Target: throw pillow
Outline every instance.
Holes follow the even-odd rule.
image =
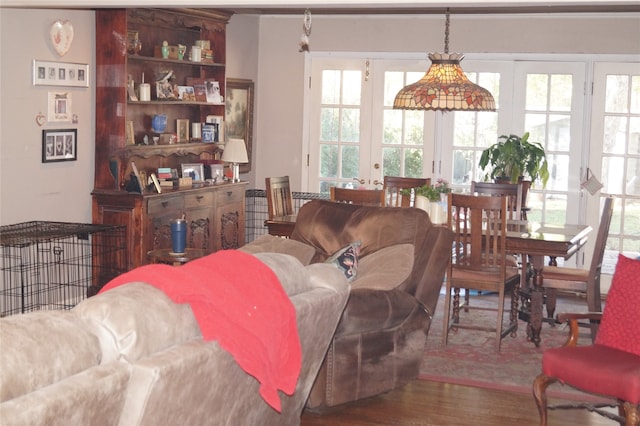
[[[352,282],[356,278],[358,263],[358,259],[361,243],[360,241],[355,241],[339,250],[327,259],[326,263],[334,264],[337,268],[343,272],[348,282]]]
[[[397,287],[407,279],[413,270],[414,256],[414,244],[404,243],[390,246],[383,248],[361,258],[358,262],[358,278],[353,284],[353,288],[365,288],[379,290],[391,290]]]
[[[595,342],[624,351],[640,355],[640,315],[640,261],[631,259],[619,254],[617,264],[605,305],[602,319]]]

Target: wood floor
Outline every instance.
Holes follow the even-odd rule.
[[[301,420],[301,426],[364,425],[406,426],[451,425],[496,426],[501,425],[539,425],[539,417],[533,397],[529,394],[500,391],[421,380],[415,380],[406,386],[383,395],[334,408],[331,412],[320,414],[305,412]],[[549,410],[548,426],[612,426],[618,423],[586,410]]]

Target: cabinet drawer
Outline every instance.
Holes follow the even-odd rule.
[[[184,206],[184,202],[182,197],[167,197],[165,198],[161,198],[153,199],[148,201],[148,214],[153,215],[157,215],[166,213],[171,212],[181,212]]]
[[[232,188],[219,189],[216,194],[216,205],[220,204],[238,202],[242,202],[244,195],[244,187],[238,187]]]
[[[203,207],[209,207],[213,205],[213,199],[214,201],[213,193],[209,192],[203,192],[195,194],[189,194],[185,195],[184,200],[184,204],[186,209],[192,208]]]

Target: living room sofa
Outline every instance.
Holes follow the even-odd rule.
[[[349,247],[357,246],[359,252],[352,272],[351,291],[348,302],[310,395],[306,408],[315,411],[322,411],[330,407],[376,395],[404,385],[418,376],[427,338],[451,254],[453,235],[450,229],[432,224],[426,212],[415,208],[381,207],[361,206],[314,199],[302,206],[298,213],[294,229],[288,241],[274,236],[262,236],[242,249],[253,252],[268,251],[291,253],[303,263],[336,263],[335,256]]]
[[[113,288],[83,301],[70,311],[42,311],[2,318],[0,324],[0,421],[2,425],[213,425],[297,425],[306,400],[348,297],[349,287],[343,274],[331,265],[303,265],[294,257],[283,254],[266,253],[254,255],[275,273],[294,307],[301,352],[301,367],[293,394],[278,393],[281,404],[281,413],[265,402],[260,393],[260,383],[239,366],[233,356],[216,341],[203,340],[201,328],[190,305],[174,303],[161,289],[143,282],[135,282]],[[244,265],[228,265],[240,268]]]

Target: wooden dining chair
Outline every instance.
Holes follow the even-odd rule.
[[[480,182],[472,181],[471,186],[471,194],[502,196],[507,196],[507,219],[511,221],[514,220],[522,220],[522,195],[523,187],[522,183],[508,183]]]
[[[341,202],[360,205],[377,206],[385,206],[385,192],[382,190],[355,189],[336,187],[330,187],[330,200],[336,202]]]
[[[294,213],[289,176],[284,176],[280,177],[266,177],[265,180],[269,219],[279,216],[286,216]]]
[[[517,288],[520,278],[517,268],[507,266],[506,237],[507,213],[507,196],[480,196],[450,193],[448,199],[448,224],[454,232],[454,242],[449,270],[446,281],[443,344],[447,346],[449,334],[452,329],[469,329],[496,332],[495,348],[499,353],[502,339],[508,335],[515,336],[518,324],[517,312],[518,304]],[[474,316],[470,312],[463,323],[460,314],[460,288],[498,293],[498,306],[492,310],[497,312],[496,327],[485,326],[472,322]],[[507,293],[511,298],[508,326],[503,328],[504,316],[504,304]],[[488,308],[476,308],[486,310]]]
[[[471,194],[498,196],[507,196],[507,221],[518,221],[522,220],[522,195],[523,187],[522,183],[506,183],[482,182],[472,181],[471,186]],[[521,275],[520,284],[521,287],[526,286],[528,280],[527,269],[527,255],[523,253],[513,255],[507,255],[508,266],[519,267]],[[469,292],[465,292],[465,306],[468,306],[470,302]]]
[[[557,290],[565,290],[586,294],[587,312],[602,312],[602,305],[600,289],[600,281],[602,265],[614,207],[614,197],[605,197],[594,250],[589,269],[583,269],[567,267],[549,266],[544,267],[544,289],[546,296],[547,316],[552,319],[555,313]],[[592,340],[596,336],[598,324],[594,320],[590,324]]]
[[[281,177],[266,177],[265,182],[267,201],[268,218],[265,222],[265,226],[267,226],[269,234],[287,237],[291,235],[295,221],[290,219],[285,223],[274,219],[288,217],[295,215],[293,205],[289,176],[283,176]]]
[[[385,191],[386,205],[394,207],[408,207],[412,206],[411,202],[415,196],[415,188],[427,185],[430,185],[431,179],[429,178],[416,178],[389,176],[384,176],[383,181],[383,190]],[[412,194],[408,196],[402,195],[401,192],[404,189],[408,189],[412,190]]]

